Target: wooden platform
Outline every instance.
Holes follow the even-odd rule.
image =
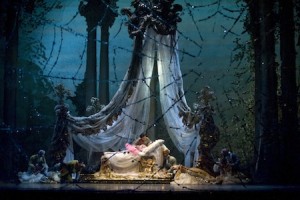
[[[80,180],[77,182],[84,183],[90,183],[109,184],[169,184],[169,183],[174,180],[170,178],[154,178],[144,177],[139,178],[137,177],[128,179],[124,178],[117,178],[119,177],[113,178],[106,178],[96,177],[92,174],[81,174]]]

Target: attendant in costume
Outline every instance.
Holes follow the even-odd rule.
[[[45,151],[43,150],[39,150],[37,154],[32,155],[29,160],[28,167],[28,174],[36,174],[40,173],[46,176],[47,176],[48,170],[48,165],[46,161],[45,155]]]
[[[236,154],[232,152],[231,152],[227,149],[225,148],[221,150],[221,155],[218,161],[214,166],[214,170],[215,172],[219,172],[222,175],[227,175],[225,174],[234,175],[240,170],[240,160]]]
[[[170,150],[168,148],[164,148],[163,151],[163,164],[162,168],[168,172],[168,173],[172,173],[173,171],[173,166],[177,165],[177,161],[175,157],[170,155]]]
[[[72,161],[65,163],[61,163],[59,164],[60,172],[60,182],[63,183],[68,183],[75,182],[79,181],[81,172],[85,167],[85,165],[84,163],[77,160],[72,160]]]

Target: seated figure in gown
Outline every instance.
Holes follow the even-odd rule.
[[[48,165],[46,161],[45,155],[45,151],[43,150],[39,150],[38,153],[35,154],[30,157],[28,165],[28,173],[31,174],[35,174],[40,173],[46,176],[47,176],[48,170]]]
[[[28,168],[26,172],[18,172],[18,177],[20,182],[36,183],[37,182],[44,182],[48,181],[48,174],[49,176],[48,167],[49,169],[45,156],[45,151],[43,150],[39,150],[38,152],[30,156],[28,164]]]

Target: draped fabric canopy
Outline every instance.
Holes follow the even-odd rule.
[[[193,165],[192,159],[197,160],[198,156],[198,152],[197,148],[200,142],[199,130],[199,123],[192,126],[186,125],[186,121],[180,113],[189,113],[191,108],[187,105],[178,55],[178,50],[177,23],[181,21],[178,12],[182,10],[182,6],[178,4],[173,4],[174,0],[166,1],[138,0],[132,1],[132,5],[135,9],[132,13],[129,7],[122,9],[121,14],[129,16],[128,29],[130,36],[134,41],[134,46],[131,63],[119,88],[109,103],[97,113],[86,117],[77,117],[67,113],[66,118],[67,122],[70,141],[74,141],[90,152],[96,152],[117,151],[124,150],[126,143],[131,143],[142,134],[155,127],[157,121],[163,120],[169,136],[177,149],[184,154],[185,164],[187,166]],[[154,120],[150,117],[154,111],[150,109],[152,100],[160,103],[162,114]],[[74,158],[72,147],[72,142],[68,143],[67,153],[64,160],[67,161]],[[151,86],[153,80],[158,80],[159,94]],[[155,67],[157,67],[157,77],[153,76]],[[63,127],[61,132],[66,132]],[[62,127],[66,123],[61,123]]]
[[[158,34],[150,26],[145,32],[143,37],[138,35],[135,39],[135,44],[131,64],[119,88],[109,103],[101,110],[97,113],[86,117],[80,117],[72,116],[69,112],[67,117],[70,135],[80,146],[91,152],[104,152],[109,150],[118,151],[125,148],[125,143],[130,143],[155,125],[149,123],[150,109],[150,102],[152,98],[158,98],[150,88],[150,84],[153,79],[153,68],[157,65],[159,88],[159,98],[162,112],[162,116],[156,116],[163,119],[169,136],[177,149],[185,155],[185,165],[190,166],[192,162],[192,158],[197,159],[197,147],[200,141],[198,126],[194,126],[190,128],[185,125],[179,114],[180,111],[189,112],[190,108],[187,104],[183,87],[183,83],[178,56],[178,47],[176,34],[163,35]],[[72,159],[72,142],[68,149],[66,159]]]

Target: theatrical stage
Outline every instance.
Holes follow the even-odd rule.
[[[19,184],[13,183],[1,183],[0,184],[0,199],[2,200],[19,198],[26,199],[90,199],[114,199],[126,197],[138,198],[180,199],[186,200],[187,199],[222,199],[230,197],[232,199],[277,199],[284,199],[288,200],[295,199],[299,199],[300,190],[300,186],[291,185],[287,186],[281,185],[244,185],[240,184],[216,185],[180,185],[165,183],[166,184],[156,183],[137,183],[133,184],[128,182],[126,183],[75,183],[65,184],[55,183],[51,184],[35,183],[23,183]]]

